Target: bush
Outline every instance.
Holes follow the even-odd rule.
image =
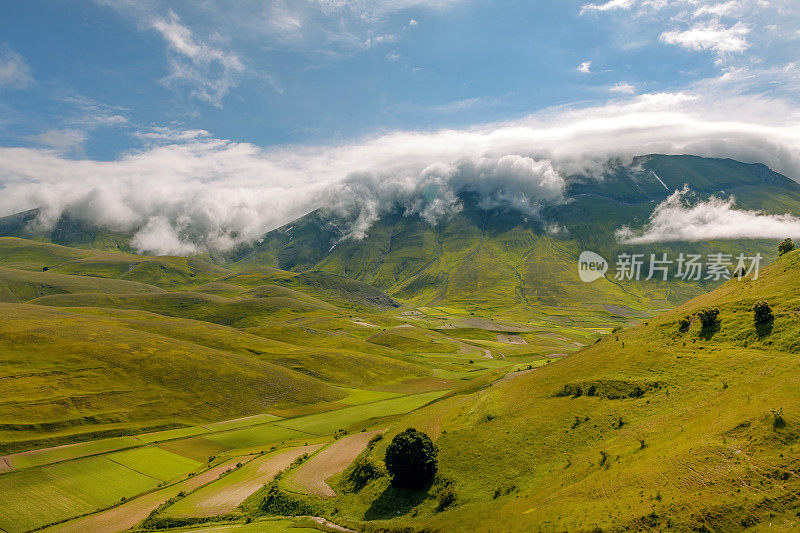
[[[678,323],[679,330],[680,332],[684,332],[688,331],[691,325],[691,320],[687,317],[683,318],[681,318]]]
[[[794,250],[795,246],[791,238],[785,238],[778,246],[779,256],[783,255]]]
[[[402,488],[417,489],[423,487],[432,481],[437,470],[437,449],[428,435],[413,428],[409,428],[395,436],[387,448],[385,458],[386,467],[392,479],[392,484]]]
[[[453,488],[450,485],[446,486],[438,493],[437,498],[438,503],[437,507],[437,511],[440,512],[446,509],[455,503],[456,499],[456,494]]]
[[[715,308],[706,308],[702,309],[698,312],[698,316],[700,320],[703,329],[711,329],[719,325],[720,322],[719,317],[720,312],[718,308],[714,307]]]
[[[385,475],[383,468],[374,460],[367,456],[363,456],[356,459],[347,472],[346,478],[353,490],[358,491],[362,489],[369,481],[379,478]]]
[[[285,492],[278,487],[277,483],[274,482],[269,485],[266,496],[263,497],[258,506],[258,510],[261,514],[281,516],[291,516],[314,515],[316,512],[308,503],[290,494]]]
[[[765,324],[771,322],[774,318],[771,308],[766,301],[758,301],[753,305],[754,321],[757,324]]]

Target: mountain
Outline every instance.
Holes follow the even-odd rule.
[[[637,325],[608,335],[592,346],[530,372],[519,373],[479,391],[446,398],[409,415],[392,426],[378,445],[365,451],[361,460],[380,465],[389,440],[409,426],[433,435],[439,450],[439,480],[427,491],[411,493],[389,487],[387,478],[378,473],[354,489],[355,472],[351,469],[329,482],[341,496],[321,503],[330,517],[359,530],[535,531],[617,531],[634,530],[685,531],[796,530],[800,505],[800,459],[796,453],[800,435],[800,378],[798,373],[800,282],[800,250],[780,258],[756,280],[729,281],[720,288]],[[764,300],[771,306],[775,318],[759,325],[754,320],[753,305]],[[699,318],[702,309],[719,308],[719,324],[704,327]]]
[[[394,297],[422,306],[446,305],[481,314],[518,319],[527,318],[567,307],[579,312],[605,312],[609,301],[630,308],[632,313],[674,306],[717,285],[711,282],[687,283],[679,281],[630,283],[605,279],[587,285],[578,281],[577,260],[582,250],[596,251],[611,261],[620,251],[649,254],[654,251],[671,253],[761,253],[770,259],[775,257],[773,241],[674,243],[645,246],[622,246],[614,236],[621,226],[640,227],[647,222],[655,207],[687,183],[699,199],[734,194],[740,208],[762,210],[768,213],[800,212],[800,185],[760,164],[745,164],[736,161],[685,156],[650,155],[635,158],[632,164],[609,163],[602,176],[573,175],[567,179],[566,202],[544,209],[538,219],[508,208],[485,209],[476,193],[461,194],[462,209],[433,226],[417,215],[405,216],[400,207],[376,220],[362,241],[345,237],[349,221],[319,210],[267,234],[259,244],[239,250],[231,258],[237,266],[270,265],[289,270],[321,270],[369,283]]]

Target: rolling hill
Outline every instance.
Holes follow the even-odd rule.
[[[389,487],[386,477],[376,477],[358,490],[351,488],[346,471],[333,486],[341,496],[320,504],[339,521],[365,531],[390,530],[614,531],[631,530],[720,531],[797,528],[800,505],[800,459],[796,451],[800,432],[800,343],[796,337],[800,324],[800,251],[794,251],[769,266],[757,280],[732,281],[669,312],[607,336],[594,345],[554,363],[514,377],[472,394],[451,396],[400,420],[372,451],[364,452],[380,464],[388,439],[408,426],[433,434],[439,447],[440,479],[427,493],[411,493]],[[757,326],[752,309],[757,301],[769,302],[775,320]],[[720,324],[704,328],[698,318],[701,309],[718,307]],[[437,496],[444,485],[456,496],[443,510]]]

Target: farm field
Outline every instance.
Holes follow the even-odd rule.
[[[132,528],[143,520],[160,505],[174,497],[182,491],[189,492],[217,479],[226,471],[235,468],[236,464],[248,459],[244,457],[235,457],[211,468],[182,482],[140,496],[110,509],[48,527],[41,531],[49,533],[113,533]]]
[[[304,454],[312,454],[323,446],[317,445],[300,446],[280,450],[268,455],[257,457],[224,477],[186,496],[167,508],[163,513],[166,517],[209,517],[229,513],[265,484],[271,481],[277,473],[289,467],[294,460]]]
[[[0,476],[0,505],[3,511],[0,515],[0,528],[10,533],[19,533],[51,523],[94,511],[119,502],[121,498],[132,496],[156,487],[161,480],[138,472],[114,462],[105,457],[92,457],[44,467],[9,473]]]
[[[325,481],[330,477],[343,471],[366,447],[371,438],[380,433],[380,431],[372,431],[343,437],[328,446],[318,454],[298,467],[284,482],[289,487],[294,490],[305,493],[325,497],[333,497],[337,495]]]
[[[167,516],[190,516],[196,510],[206,517],[221,509],[231,510],[259,488],[278,471],[284,469],[299,455],[316,450],[323,444],[312,444],[275,452],[245,464],[217,481],[219,474],[239,461],[224,460],[227,468],[215,467],[169,487],[135,497],[140,493],[154,489],[162,482],[173,482],[203,468],[209,457],[221,454],[228,458],[242,452],[265,450],[268,446],[289,441],[300,442],[316,439],[358,423],[369,424],[372,418],[402,414],[441,397],[447,390],[400,396],[395,393],[350,390],[351,401],[365,403],[343,407],[335,411],[283,420],[269,414],[208,424],[197,437],[198,428],[187,428],[72,445],[11,456],[21,470],[0,475],[0,504],[6,510],[0,519],[0,528],[10,533],[19,533],[119,503],[122,498],[133,499],[110,509],[52,527],[48,531],[77,531],[90,526],[100,531],[116,531],[110,524],[117,522],[136,524],[160,504],[182,491],[193,490],[202,484],[213,482],[170,507]],[[30,502],[50,502],[46,510],[32,515]],[[345,439],[364,439],[364,434],[356,434]],[[79,458],[84,453],[92,457]]]

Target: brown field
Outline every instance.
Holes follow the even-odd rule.
[[[176,517],[209,517],[227,513],[232,511],[237,507],[248,497],[274,478],[277,473],[289,467],[294,460],[305,453],[313,453],[323,445],[318,444],[292,448],[271,455],[258,458],[248,463],[219,481],[208,485],[180,500],[166,511],[166,515]]]
[[[370,439],[382,431],[378,430],[356,434],[342,438],[332,444],[306,463],[300,466],[287,481],[290,487],[303,492],[325,497],[332,497],[337,495],[324,480],[344,470],[366,447]]]

